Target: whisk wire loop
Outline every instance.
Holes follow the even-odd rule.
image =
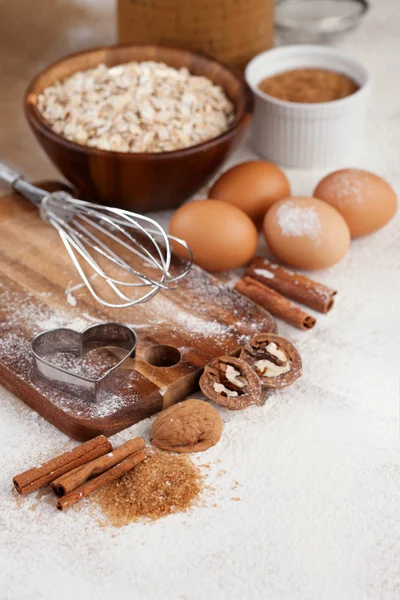
[[[124,302],[110,302],[102,297],[96,292],[77,259],[74,250],[71,248],[74,247],[80,254],[80,249],[76,246],[74,241],[67,236],[63,231],[59,231],[59,234],[71,258],[73,263],[86,286],[93,297],[100,303],[105,306],[112,308],[126,308],[145,301],[149,299],[158,292],[158,288],[155,288],[137,300],[133,301],[122,294],[115,284],[107,282],[118,297],[127,300]]]
[[[110,248],[89,230],[74,219],[73,223],[78,231],[71,232],[71,235],[75,235],[79,238],[86,242],[88,246],[118,266],[128,271],[133,275],[142,280],[142,283],[133,283],[119,280],[110,277],[109,279],[119,285],[130,287],[141,287],[145,285],[159,285],[161,288],[168,289],[168,286],[162,284],[161,281],[155,281],[134,269],[124,260],[119,256]],[[133,252],[134,250],[116,236],[112,235],[107,232],[107,235],[128,249]],[[92,239],[94,243],[91,243],[90,239]],[[102,232],[104,230],[100,228]]]
[[[132,306],[147,301],[161,290],[167,290],[175,288],[178,282],[186,276],[193,264],[193,256],[186,242],[168,234],[160,224],[150,217],[131,212],[127,210],[105,206],[78,199],[65,192],[48,192],[29,183],[17,172],[0,162],[0,178],[38,207],[42,218],[56,229],[80,277],[93,297],[102,305],[113,308],[122,308]],[[180,245],[187,254],[187,261],[173,259],[171,243]],[[138,270],[138,260],[158,275]],[[107,285],[92,285],[96,276]],[[127,295],[130,289],[135,292],[132,298]],[[118,253],[117,248],[123,249],[123,256]],[[127,279],[121,277],[124,272]],[[88,268],[93,272],[88,274]]]
[[[104,222],[118,230],[122,235],[126,237],[140,249],[139,253],[134,247],[124,246],[142,258],[141,252],[146,254],[151,262],[157,267],[159,267],[158,262],[146,248],[135,239],[118,223],[114,220],[99,212],[96,216],[99,220]],[[111,232],[85,215],[88,214],[93,217],[93,211],[89,211],[85,212],[81,211],[77,213],[82,220],[85,220],[104,234],[112,237]],[[144,227],[140,226],[136,227],[143,235],[147,236],[148,234]],[[123,246],[123,240],[122,240],[116,236],[112,238]],[[162,262],[164,262],[163,254],[159,252],[159,256]],[[152,238],[156,250],[159,250],[158,246]],[[170,267],[168,266],[165,265],[165,269]]]

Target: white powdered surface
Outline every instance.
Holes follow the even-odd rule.
[[[360,203],[363,198],[367,198],[370,194],[371,190],[366,181],[363,172],[357,169],[353,169],[346,172],[339,172],[331,178],[329,186],[329,192],[335,200],[337,200],[339,204],[344,206],[349,202],[355,202]]]
[[[288,237],[301,237],[306,236],[317,242],[319,239],[321,231],[321,225],[319,216],[317,210],[313,207],[302,206],[294,203],[293,201],[288,201],[280,206],[277,212],[277,220],[283,236]]]
[[[101,377],[108,371],[117,364],[118,358],[110,354],[105,354],[98,350],[94,350],[90,353],[82,357],[78,357],[72,353],[64,352],[58,352],[46,354],[42,357],[54,366],[74,374],[91,378],[97,379]]]
[[[263,277],[268,279],[272,279],[275,277],[274,273],[266,269],[263,269],[255,268],[254,271],[255,274]]]
[[[220,443],[194,460],[212,465],[208,481],[216,489],[205,496],[204,505],[185,515],[175,515],[151,524],[133,524],[120,530],[100,526],[89,502],[60,514],[49,499],[36,493],[25,499],[17,498],[11,488],[12,475],[76,445],[10,393],[0,391],[0,600],[84,600],[204,600],[398,600],[400,593],[400,464],[399,448],[400,244],[399,217],[382,231],[354,242],[350,253],[340,265],[313,276],[340,291],[334,309],[328,316],[318,315],[318,326],[306,333],[282,324],[280,331],[298,345],[304,363],[304,376],[292,387],[271,394],[264,407],[254,407],[238,413],[221,410],[225,428]],[[1,76],[4,105],[0,153],[33,178],[57,176],[27,130],[19,107],[27,79],[43,65],[72,50],[110,42],[114,28],[115,2],[67,0],[34,2],[4,3],[1,24],[5,30],[0,38],[3,65],[9,65]],[[344,39],[340,45],[369,66],[375,82],[363,154],[350,165],[378,172],[400,192],[400,115],[398,107],[400,38],[398,0],[375,1],[361,28]],[[291,171],[287,172],[296,194],[309,195],[326,171]],[[149,435],[149,419],[114,437],[117,444],[139,434]],[[255,157],[245,145],[232,162]],[[48,315],[44,315],[42,325],[50,326]],[[165,224],[170,214],[159,215]]]

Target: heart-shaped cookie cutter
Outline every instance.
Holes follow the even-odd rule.
[[[119,323],[110,322],[90,326],[81,333],[67,328],[61,328],[44,331],[36,336],[31,343],[31,347],[35,372],[38,377],[54,387],[74,395],[83,395],[91,400],[98,399],[105,392],[115,392],[122,379],[129,374],[129,370],[121,368],[126,360],[135,357],[137,340],[137,336],[134,330],[127,326]],[[79,359],[93,349],[111,347],[127,350],[125,356],[102,376],[97,378],[69,371],[51,362],[51,356],[57,353],[71,353]]]

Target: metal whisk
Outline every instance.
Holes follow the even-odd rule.
[[[114,308],[129,307],[148,300],[161,289],[171,289],[188,273],[192,264],[192,254],[186,242],[167,234],[161,225],[151,218],[122,209],[108,207],[76,199],[65,191],[48,192],[29,183],[19,173],[0,162],[0,178],[40,209],[41,218],[56,229],[80,276],[94,298],[103,305]],[[188,261],[182,264],[178,274],[171,274],[171,240],[183,246],[187,252]],[[95,274],[107,283],[108,297],[95,290],[91,282]],[[129,258],[142,261],[144,265],[156,273],[154,277],[137,270],[129,263]],[[142,293],[132,298],[127,295],[130,288],[138,288]],[[88,276],[83,267],[84,262],[91,267],[92,273]],[[115,301],[107,299],[110,294]]]

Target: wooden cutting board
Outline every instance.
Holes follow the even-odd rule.
[[[196,389],[201,372],[206,362],[217,356],[236,353],[245,342],[258,332],[275,330],[276,324],[272,316],[195,265],[175,290],[159,293],[146,303],[123,309],[111,309],[99,306],[82,284],[56,231],[40,219],[37,209],[16,194],[10,194],[0,199],[0,383],[17,395],[51,423],[76,440],[86,440],[101,433],[111,435],[186,397]],[[82,330],[93,323],[116,321],[131,325],[138,334],[137,357],[125,363],[130,373],[116,392],[100,402],[91,402],[62,392],[38,380],[33,373],[29,342],[42,330],[66,327]],[[47,189],[57,189],[56,184],[47,183]]]

